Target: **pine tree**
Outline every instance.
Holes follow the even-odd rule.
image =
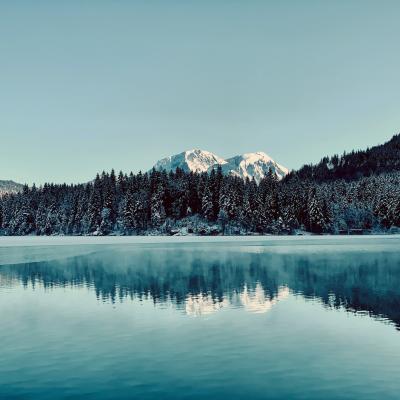
[[[377,200],[375,207],[374,214],[378,217],[381,224],[384,228],[388,228],[391,226],[391,222],[390,201],[387,192],[382,192]]]
[[[394,194],[392,199],[389,205],[389,208],[391,215],[392,224],[395,226],[400,227],[400,190],[397,189],[397,190]]]
[[[309,192],[307,207],[308,211],[308,225],[311,232],[320,233],[324,232],[325,226],[325,222],[324,217],[320,203],[317,197],[316,190],[313,186]]]
[[[101,219],[102,205],[102,198],[101,194],[102,188],[102,184],[99,175],[97,175],[92,189],[91,197],[89,203],[88,211],[89,223],[89,232],[99,232],[101,222],[102,218]]]
[[[4,204],[0,203],[0,232],[2,231],[3,225],[3,205]]]
[[[225,234],[227,223],[228,225],[229,219],[229,218],[227,214],[224,209],[220,209],[219,213],[218,214],[218,222],[220,225],[222,233]]]
[[[205,219],[209,221],[212,221],[214,216],[213,204],[212,200],[212,196],[208,182],[206,182],[202,198],[202,214]]]
[[[234,179],[231,183],[229,180],[226,180],[221,187],[219,205],[220,210],[223,210],[227,215],[229,220],[231,221],[235,219],[239,216],[240,204],[237,185],[236,187],[237,182]]]
[[[134,199],[133,194],[131,190],[128,190],[125,200],[124,204],[123,217],[123,225],[126,233],[130,233],[135,227],[135,218]]]
[[[161,226],[164,222],[166,217],[165,210],[163,203],[163,189],[160,185],[155,191],[152,196],[150,205],[151,209],[151,223],[153,227],[157,228]]]
[[[251,231],[253,226],[254,218],[254,214],[250,204],[249,195],[247,192],[244,196],[243,203],[240,213],[240,221],[241,225],[245,228],[246,232]]]
[[[218,165],[216,171],[215,169],[211,170],[209,183],[212,198],[213,208],[213,219],[217,219],[220,209],[219,205],[220,203],[220,193],[223,182],[223,178],[222,169],[221,165]]]
[[[199,175],[192,172],[189,172],[186,196],[188,200],[188,207],[187,214],[196,214],[201,212],[202,200],[202,196],[199,194],[202,194],[204,189],[202,186],[202,180]]]

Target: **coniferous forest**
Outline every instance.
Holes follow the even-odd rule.
[[[5,195],[0,198],[0,234],[5,235],[95,235],[194,234],[205,235],[228,234],[293,234],[302,231],[337,234],[381,232],[397,232],[400,226],[400,134],[387,143],[362,152],[355,152],[323,159],[315,166],[310,165],[291,173],[280,182],[271,171],[259,184],[252,180],[223,175],[220,168],[201,174],[179,170],[170,173],[153,170],[147,173],[129,174],[111,172],[98,174],[94,181],[84,184],[69,185],[46,184],[42,187],[25,186],[20,193]]]

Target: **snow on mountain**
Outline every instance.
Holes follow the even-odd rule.
[[[256,152],[254,153],[247,153],[230,158],[226,160],[227,162],[222,168],[223,172],[229,174],[250,179],[254,178],[259,183],[263,177],[265,177],[270,169],[277,175],[278,179],[282,179],[290,171],[276,162],[264,152]]]
[[[11,193],[17,193],[21,191],[22,191],[23,185],[10,180],[0,180],[0,197],[6,194]]]
[[[204,172],[208,171],[212,167],[219,164],[223,165],[227,162],[225,160],[210,152],[197,149],[192,149],[163,159],[157,162],[154,167],[157,170],[175,171],[178,167],[186,172]]]
[[[157,170],[175,171],[178,167],[187,172],[205,172],[210,171],[220,165],[224,174],[228,174],[240,177],[244,179],[248,177],[250,179],[254,178],[258,183],[267,174],[270,169],[277,175],[278,179],[282,179],[290,170],[277,163],[269,156],[263,152],[247,153],[230,158],[226,160],[208,151],[193,149],[163,159],[157,162],[154,167]]]

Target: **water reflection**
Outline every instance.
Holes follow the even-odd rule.
[[[185,301],[185,308],[186,314],[193,316],[199,316],[211,314],[221,309],[230,305],[230,304],[228,299],[224,299],[220,301],[215,301],[211,295],[188,295]]]
[[[162,248],[142,249],[126,247],[112,248],[62,260],[38,262],[4,266],[0,267],[0,289],[21,283],[27,288],[35,288],[38,283],[48,289],[61,286],[84,286],[94,291],[99,300],[115,302],[131,299],[151,299],[156,304],[171,303],[191,316],[201,316],[216,312],[229,306],[242,307],[250,312],[267,313],[277,302],[286,298],[289,292],[320,301],[327,308],[342,308],[352,312],[363,312],[375,317],[389,319],[400,329],[400,256],[399,252],[367,253],[358,252],[311,254],[284,254],[250,253],[221,248],[215,249],[186,249]]]
[[[286,287],[279,288],[277,293],[275,297],[273,298],[268,297],[261,284],[258,282],[254,290],[249,290],[247,286],[245,286],[243,291],[239,297],[241,302],[246,310],[255,313],[264,313],[268,311],[280,300],[287,298],[289,294],[289,289]]]

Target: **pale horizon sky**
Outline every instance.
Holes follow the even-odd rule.
[[[264,151],[281,164],[291,169],[298,168],[305,163],[316,162],[324,156],[383,143],[400,131],[400,23],[400,1],[339,0],[330,2],[312,0],[240,1],[205,0],[81,1],[56,2],[49,0],[0,0],[0,180],[12,180],[23,183],[66,182],[86,182],[103,170],[146,171],[160,158],[194,148],[209,150],[224,158],[247,152]]]

